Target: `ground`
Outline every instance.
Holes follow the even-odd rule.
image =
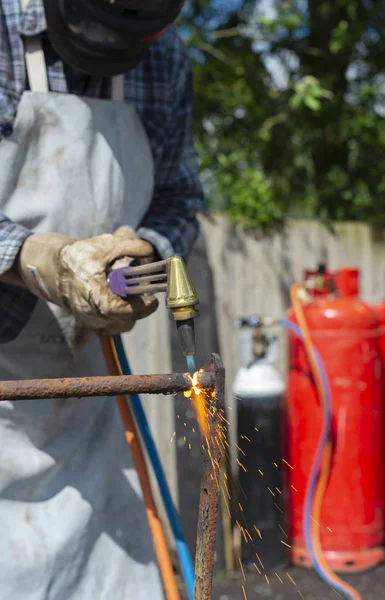
[[[216,579],[212,600],[300,600],[338,600],[340,596],[321,581],[314,572],[303,569],[292,568],[287,571],[281,569],[267,574],[269,585],[264,577],[255,572],[245,572],[245,582],[241,573],[239,572],[233,576]],[[385,567],[383,566],[372,571],[357,575],[344,576],[345,580],[355,587],[362,595],[362,600],[385,600]]]

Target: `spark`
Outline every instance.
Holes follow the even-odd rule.
[[[247,597],[245,589],[243,585],[242,586],[243,593],[245,600],[247,600]]]
[[[289,579],[293,584],[295,587],[296,585],[296,584],[292,577],[291,576],[287,571],[286,574]]]
[[[191,447],[192,449],[190,442],[188,446],[191,451]]]
[[[253,564],[255,568],[259,574],[260,575],[262,575],[262,573],[258,567],[254,562]]]
[[[259,432],[259,430],[256,426],[254,429],[258,432]]]
[[[270,493],[271,493],[274,498],[275,496],[274,492],[269,488],[271,487],[269,487],[267,488]]]
[[[244,436],[244,440],[245,438],[247,442],[248,441],[250,444],[251,442],[251,440],[246,436]]]
[[[259,529],[254,525],[254,529],[255,529],[260,538],[261,539],[262,539],[262,535]]]
[[[305,600],[304,596],[303,595],[300,591],[301,590],[297,590],[298,592],[298,593],[303,600]]]
[[[277,487],[275,488],[278,492],[278,493],[282,495],[282,491]]]
[[[246,537],[244,529],[239,523],[236,519],[236,523],[245,540],[246,543],[248,543],[247,537]]]
[[[185,422],[184,421],[184,426],[187,427],[187,423]]]
[[[333,533],[332,529],[329,527],[327,527],[328,530],[332,533]]]
[[[240,502],[238,502],[238,505],[241,511],[243,512],[243,508]]]
[[[275,462],[274,461],[274,465],[277,469],[278,468],[278,464]]]
[[[291,487],[295,492],[299,492],[298,491],[292,484]]]
[[[244,581],[246,581],[246,579],[242,563],[241,559],[239,557],[239,561],[243,577]]]
[[[289,468],[293,469],[293,466],[288,463],[285,459],[282,459],[282,463],[283,461]]]
[[[274,506],[283,514],[283,510],[275,503],[274,502]]]
[[[246,473],[247,471],[243,464],[237,459],[236,460],[236,461],[239,465],[244,471]]]
[[[284,535],[285,535],[286,538],[288,538],[288,536],[280,524],[279,523],[279,527]]]
[[[268,578],[266,574],[265,573],[265,578],[267,583],[268,583],[269,586],[270,584],[269,579]]]
[[[195,428],[192,428],[192,432],[195,433]]]
[[[289,548],[292,548],[292,546],[282,540],[279,541],[284,545]]]
[[[260,469],[258,470],[262,477],[263,475],[264,477],[264,474]]]
[[[186,442],[186,436],[184,436],[184,442]]]
[[[275,574],[280,582],[283,584],[283,581],[278,574],[279,573],[275,573]]]
[[[235,445],[239,452],[243,454],[243,456],[246,456],[245,452],[236,444],[237,445]]]
[[[320,523],[316,521],[312,515],[310,515],[310,517],[313,521],[319,528],[320,524]]]
[[[264,566],[258,554],[256,552],[255,554],[258,560],[261,565],[262,569],[264,569]]]
[[[246,534],[247,534],[251,541],[253,541],[253,539],[251,535],[247,529],[245,529]]]

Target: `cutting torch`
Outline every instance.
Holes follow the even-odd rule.
[[[127,299],[131,297],[148,293],[153,294],[164,292],[166,296],[166,305],[170,312],[170,316],[176,323],[183,353],[186,357],[195,355],[195,333],[194,320],[199,313],[196,307],[199,303],[199,299],[183,259],[177,255],[168,259],[147,264],[137,265],[132,264],[112,270],[106,275],[110,289],[117,295]]]

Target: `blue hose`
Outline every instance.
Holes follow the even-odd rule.
[[[303,521],[306,544],[314,567],[321,579],[348,600],[352,600],[352,597],[348,591],[329,578],[328,574],[324,572],[318,560],[314,546],[311,531],[311,516],[313,503],[318,477],[322,464],[323,453],[329,439],[331,430],[332,412],[331,391],[329,381],[324,364],[316,348],[312,346],[313,354],[319,370],[325,397],[324,408],[324,419],[314,462],[311,471],[305,498]],[[303,341],[303,335],[301,330],[298,325],[286,319],[280,319],[279,324],[291,331]]]
[[[194,594],[194,567],[190,554],[182,529],[179,516],[173,501],[159,456],[139,395],[134,394],[130,396],[133,412],[142,436],[146,449],[154,470],[162,498],[175,540],[177,551],[189,598],[189,600],[193,600]],[[122,341],[120,336],[116,334],[113,339],[119,362],[124,375],[131,375],[131,372]]]

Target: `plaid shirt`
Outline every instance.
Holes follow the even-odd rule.
[[[192,77],[190,63],[185,48],[173,27],[152,43],[145,58],[137,68],[125,76],[125,100],[135,104],[148,135],[155,163],[155,186],[152,204],[138,231],[140,236],[153,244],[163,258],[176,254],[187,256],[197,234],[196,214],[202,207],[202,192],[198,177],[197,163],[190,132],[190,122],[192,103]],[[45,33],[46,25],[42,0],[30,0],[24,13],[20,15],[20,0],[0,0],[0,136],[10,134],[21,95],[26,88],[26,80],[22,36],[42,35],[48,73],[50,91],[105,98],[110,98],[110,81],[72,73],[59,59],[50,45]],[[0,283],[0,342],[10,341],[16,337],[27,321],[35,305],[36,299],[28,292]],[[0,211],[0,275],[11,267],[24,240],[30,234],[23,227],[10,221]]]

